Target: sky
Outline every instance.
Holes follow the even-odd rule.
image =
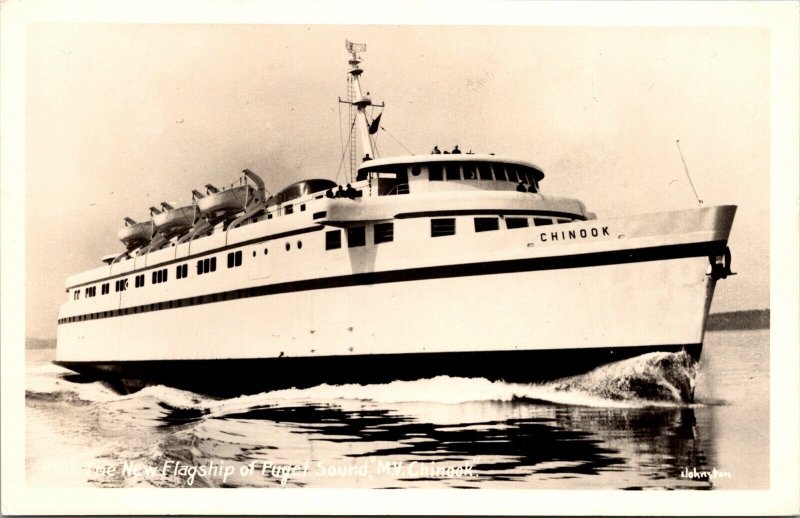
[[[543,193],[579,198],[600,218],[697,207],[698,203],[687,180],[676,144],[678,138],[695,186],[705,206],[734,203],[739,206],[730,241],[736,275],[718,284],[712,312],[769,307],[770,127],[770,32],[756,27],[634,27],[369,25],[64,24],[29,25],[25,71],[25,143],[26,335],[38,338],[55,337],[58,306],[65,301],[64,282],[70,274],[102,265],[99,257],[124,249],[115,236],[125,216],[145,220],[148,207],[164,201],[189,202],[191,190],[210,183],[220,186],[233,182],[244,167],[259,174],[273,194],[289,183],[308,177],[336,179],[342,154],[341,132],[346,130],[346,111],[337,99],[346,97],[347,54],[344,39],[366,44],[362,85],[375,102],[386,102],[381,124],[392,136],[379,131],[377,144],[381,157],[407,153],[392,137],[418,155],[435,146],[494,153],[533,162],[544,170]]]

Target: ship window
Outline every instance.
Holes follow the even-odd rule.
[[[73,293],[73,300],[79,300],[80,296],[80,292],[79,290],[75,290]]]
[[[341,248],[341,230],[333,230],[331,231],[326,231],[326,250],[338,249]]]
[[[216,270],[216,257],[211,257],[210,262],[210,271],[213,272]]]
[[[301,204],[300,206],[300,210],[301,212],[306,210],[306,206],[305,204]]]
[[[507,181],[507,177],[505,176],[505,172],[503,166],[500,164],[494,164],[493,168],[496,180],[501,181]]]
[[[303,245],[302,246],[302,241],[298,240],[296,245],[298,249],[301,249]]]
[[[186,264],[181,264],[183,265],[178,265],[176,269],[176,277],[177,279],[186,278],[188,277],[188,265]]]
[[[479,176],[481,180],[492,180],[492,174],[490,165],[487,163],[479,163],[478,168]]]
[[[443,181],[443,173],[441,164],[428,164],[429,177],[429,181]]]
[[[267,255],[268,254],[268,250],[266,247],[264,250],[264,255]]]
[[[347,229],[347,235],[348,247],[352,248],[357,247],[365,246],[365,226],[355,226]]]
[[[505,219],[507,228],[510,229],[524,228],[529,226],[528,219],[526,218],[506,217]]]
[[[442,218],[440,219],[431,219],[431,237],[437,237],[453,235],[455,234],[455,218]]]
[[[291,246],[290,243],[287,242],[285,245],[286,252],[287,251],[289,251]]]
[[[571,223],[572,221],[571,219],[565,218],[557,218],[556,221],[559,224],[567,223]]]
[[[460,180],[460,169],[458,163],[445,163],[446,180]]]
[[[155,271],[153,272],[152,273],[152,279],[151,284],[155,284],[160,281],[158,278],[158,273],[160,272]]]
[[[376,244],[393,241],[393,223],[385,223],[375,224],[374,229],[374,243]]]
[[[485,218],[479,217],[474,219],[475,232],[493,231],[499,229],[499,222],[498,218]]]
[[[516,182],[520,181],[518,178],[517,174],[516,169],[514,166],[510,165],[506,165],[505,168],[508,178],[509,181]]]
[[[517,171],[521,178],[520,179],[523,183],[531,185],[532,183],[532,179],[531,174],[530,172],[526,170],[521,169]]]
[[[535,226],[552,225],[552,219],[548,218],[534,217],[536,218],[533,218]]]
[[[110,290],[109,287],[109,283],[104,283],[101,287],[101,294],[103,295],[108,294]]]
[[[463,171],[463,176],[465,180],[470,180],[476,178],[476,169],[475,164],[471,163],[465,163],[462,165]]]
[[[199,275],[203,274],[203,260],[198,260],[197,263],[196,267],[197,269],[197,274]]]
[[[419,176],[421,172],[421,169],[419,165],[413,165],[411,169],[411,172],[413,176]]]
[[[284,213],[285,215],[289,215],[293,214],[293,205],[288,205],[284,207]]]
[[[227,254],[227,267],[230,268],[241,266],[242,262],[242,251],[232,252]]]
[[[255,257],[256,257],[257,254],[255,250],[252,252],[252,256]]]

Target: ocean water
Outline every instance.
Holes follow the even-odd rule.
[[[51,351],[29,351],[26,382],[26,484],[55,487],[255,487],[595,489],[764,489],[769,488],[769,332],[762,330],[708,332],[702,360],[697,365],[684,353],[653,353],[605,366],[586,374],[544,384],[517,384],[448,377],[374,385],[319,386],[306,389],[290,389],[221,400],[162,386],[148,387],[134,394],[119,395],[101,383],[75,383],[63,378],[67,371],[48,362]]]

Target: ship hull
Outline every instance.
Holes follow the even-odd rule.
[[[408,255],[400,252],[419,248],[395,243],[373,247],[325,251],[325,233],[314,230],[277,239],[231,244],[227,250],[243,250],[242,266],[142,289],[122,292],[116,309],[73,317],[63,315],[59,325],[57,361],[72,370],[183,387],[208,393],[258,392],[271,387],[352,381],[366,382],[450,374],[516,381],[540,381],[586,371],[598,365],[652,351],[675,351],[685,348],[698,357],[716,281],[712,264],[724,255],[734,207],[721,207],[609,220],[595,221],[419,241],[427,254]],[[408,231],[423,234],[427,220],[422,220]],[[326,259],[341,270],[315,268]],[[304,267],[326,276],[303,278]],[[490,238],[480,244],[483,256],[464,253]],[[244,229],[256,234],[260,228],[251,224]]]
[[[175,360],[112,362],[55,362],[82,375],[81,381],[103,380],[120,392],[133,392],[145,386],[159,384],[217,397],[232,397],[283,388],[304,388],[323,384],[367,384],[430,378],[443,375],[454,377],[479,378],[516,383],[542,382],[584,373],[598,366],[653,352],[687,352],[695,361],[700,358],[702,343],[614,347],[585,349],[576,354],[575,349],[478,351],[470,352],[359,355],[304,358],[254,358],[211,360]]]

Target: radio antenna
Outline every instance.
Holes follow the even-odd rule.
[[[676,140],[676,144],[678,148],[685,171],[688,180],[698,202],[702,206],[704,201],[700,199],[696,189],[693,183],[686,163],[681,149],[679,144],[679,140]]]

